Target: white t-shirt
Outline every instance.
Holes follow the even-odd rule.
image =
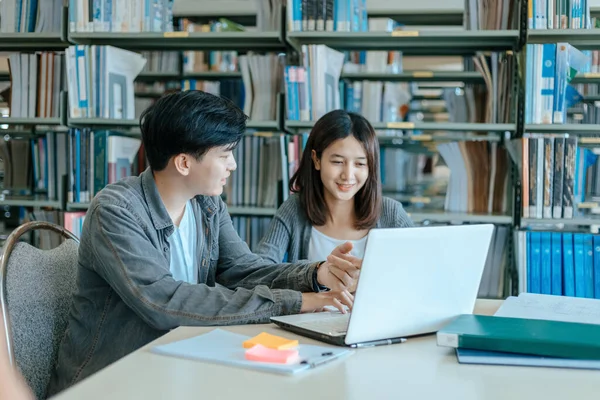
[[[191,202],[189,200],[186,205],[183,217],[178,227],[176,225],[173,233],[168,239],[170,246],[170,270],[174,279],[194,284],[198,283],[198,278],[196,246],[197,237],[195,217]]]
[[[324,234],[313,227],[311,229],[311,235],[309,243],[308,256],[308,261],[324,261],[331,253],[339,245],[349,241],[353,244],[353,249],[350,254],[361,259],[363,258],[365,249],[367,236],[364,237],[358,240],[343,240],[332,238]]]

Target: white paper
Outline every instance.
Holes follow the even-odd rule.
[[[517,297],[508,297],[503,303],[494,316],[506,317],[536,319],[579,323],[600,324],[600,299],[579,298],[564,296],[546,295],[526,293],[522,293]]]

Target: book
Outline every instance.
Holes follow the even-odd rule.
[[[463,314],[437,332],[437,346],[525,354],[576,359],[589,359],[600,360],[600,344],[597,339],[600,334],[600,325],[545,320]]]
[[[456,354],[458,362],[462,364],[496,365],[513,366],[546,367],[582,369],[600,369],[600,360],[587,360],[540,356],[488,351],[465,349],[456,349]]]

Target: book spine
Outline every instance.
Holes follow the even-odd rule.
[[[553,185],[554,181],[553,177],[554,173],[554,138],[550,137],[544,139],[544,155],[543,188],[544,192],[543,199],[543,218],[552,218]]]
[[[529,157],[529,138],[526,137],[521,140],[522,154],[521,152],[522,164],[522,214],[523,218],[529,218],[530,212],[530,200],[529,202],[530,194],[530,189],[529,176],[530,172]]]
[[[574,197],[575,163],[575,159],[577,143],[577,139],[572,137],[566,138],[565,149],[564,175],[563,186],[563,218],[573,218],[574,212]]]
[[[561,296],[563,293],[563,288],[562,277],[563,273],[562,260],[562,256],[563,252],[562,247],[562,233],[558,232],[552,232],[551,235],[552,259],[551,264],[551,294]]]
[[[537,147],[538,143],[536,137],[528,138],[529,144],[528,143],[529,155],[529,218],[536,218],[538,202],[537,204],[537,183],[538,185],[537,176],[537,158],[538,154]]]
[[[500,352],[526,354],[550,357],[556,357],[574,359],[600,359],[600,347],[577,343],[573,342],[569,343],[563,343],[560,339],[539,341],[532,337],[512,337],[509,339],[502,337],[482,336],[478,335],[451,333],[445,333],[437,332],[437,342],[438,346],[467,349]]]
[[[541,103],[541,121],[535,121],[544,124],[552,124],[553,115],[555,76],[556,52],[556,44],[544,44],[542,50],[541,77],[540,87]]]
[[[565,137],[555,137],[554,156],[554,165],[553,188],[552,213],[552,218],[558,219],[562,218],[563,194],[564,164],[564,157]]]

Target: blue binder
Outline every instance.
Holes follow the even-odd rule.
[[[564,233],[563,237],[563,291],[565,296],[575,297],[575,283],[574,260],[574,254],[573,233]]]
[[[563,295],[563,281],[562,277],[563,273],[562,234],[559,232],[552,232],[551,237],[552,256],[551,275],[551,294],[556,295]]]
[[[580,233],[573,234],[574,246],[574,261],[575,283],[575,297],[586,297],[586,288],[585,267],[584,244],[584,235]]]
[[[541,263],[540,267],[541,281],[541,294],[552,294],[551,287],[552,259],[552,253],[551,232],[541,232]]]

